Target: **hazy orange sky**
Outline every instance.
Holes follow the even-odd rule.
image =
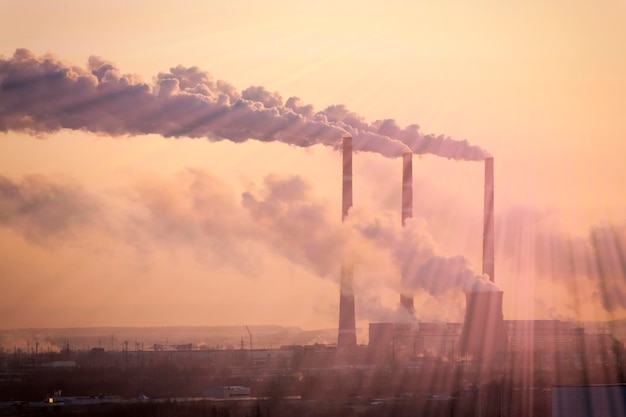
[[[423,133],[443,134],[484,148],[495,157],[497,229],[496,282],[505,292],[504,318],[572,318],[589,320],[626,317],[626,210],[624,157],[626,153],[626,1],[541,1],[511,2],[469,1],[301,2],[278,0],[262,1],[109,1],[104,4],[75,1],[40,2],[4,0],[0,17],[0,56],[9,61],[17,48],[26,48],[38,57],[50,53],[62,62],[86,69],[89,56],[97,56],[148,83],[177,65],[195,66],[241,91],[254,85],[279,94],[283,102],[295,95],[318,111],[341,103],[368,122],[394,118],[401,127],[417,123]],[[68,130],[34,135],[8,128],[0,137],[0,328],[40,327],[247,324],[286,324],[311,328],[336,326],[338,314],[338,261],[342,250],[340,153],[322,145],[304,148],[278,143],[211,141],[204,139],[165,139],[157,135],[115,136]],[[440,254],[465,256],[479,273],[481,256],[483,164],[425,155],[414,157],[415,227],[431,236]],[[401,160],[369,153],[355,154],[354,218],[399,233]],[[366,239],[357,243],[356,289],[358,325],[388,319],[397,308],[399,277],[388,247]],[[460,290],[437,295],[415,293],[418,319],[462,321],[465,301]]]

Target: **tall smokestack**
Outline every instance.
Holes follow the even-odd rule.
[[[355,307],[355,300],[353,288],[353,265],[345,259],[341,269],[340,293],[339,316],[338,346],[343,348],[356,346]],[[342,221],[345,220],[353,203],[352,180],[352,137],[348,135],[343,137],[343,169],[342,192]]]
[[[412,169],[412,153],[408,152],[403,154],[402,190],[402,225],[405,225],[406,220],[413,217],[413,192]]]
[[[483,260],[482,273],[489,276],[490,281],[495,282],[495,248],[494,243],[495,239],[494,234],[494,162],[493,157],[489,156],[485,158],[484,209],[483,234]]]
[[[352,136],[346,135],[342,138],[343,144],[343,171],[342,194],[342,220],[343,222],[348,215],[348,213],[353,204],[352,165]]]
[[[413,217],[413,193],[412,170],[412,152],[407,152],[403,154],[402,189],[402,210],[401,217],[402,225],[404,228],[406,220]],[[400,296],[400,304],[412,314],[415,312],[413,297],[402,292]],[[402,275],[402,283],[405,283],[405,277]]]

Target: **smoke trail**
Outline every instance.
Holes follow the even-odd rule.
[[[30,176],[25,178],[20,182],[15,182],[7,178],[0,176],[0,226],[7,226],[22,234],[30,241],[40,241],[45,237],[64,237],[74,232],[77,227],[93,222],[100,213],[101,209],[99,201],[93,196],[76,185],[67,183],[63,184],[51,181],[43,176]]]
[[[421,219],[407,219],[404,227],[397,226],[396,222],[378,219],[372,223],[365,223],[354,225],[366,237],[374,241],[379,247],[390,248],[392,257],[402,270],[403,281],[402,285],[408,294],[422,289],[434,296],[441,295],[451,290],[459,289],[465,292],[474,291],[493,291],[499,289],[486,278],[474,272],[468,260],[463,255],[447,256],[442,253],[428,232],[425,221]]]
[[[265,177],[262,192],[245,191],[241,197],[241,206],[248,211],[252,223],[251,232],[267,242],[284,257],[313,270],[321,276],[333,276],[339,268],[342,260],[347,256],[347,239],[341,225],[333,220],[335,218],[329,205],[315,198],[312,185],[298,175],[286,178],[275,175]]]
[[[227,82],[213,79],[210,74],[195,67],[176,66],[166,73],[159,73],[153,83],[142,82],[139,77],[122,73],[112,64],[97,57],[90,57],[86,69],[65,64],[50,54],[38,58],[27,49],[17,49],[11,59],[0,58],[0,131],[18,130],[33,134],[54,132],[63,129],[81,130],[111,135],[159,134],[166,137],[186,137],[241,142],[251,139],[266,141],[278,141],[297,146],[309,146],[317,144],[338,147],[342,136],[347,133],[354,137],[354,150],[375,152],[388,157],[396,157],[409,150],[418,153],[429,153],[455,159],[482,160],[486,152],[463,141],[457,141],[444,136],[423,135],[416,124],[401,129],[394,120],[389,119],[368,124],[360,116],[347,110],[343,105],[332,106],[316,113],[311,105],[303,105],[297,97],[290,97],[284,104],[281,96],[254,85],[240,92]]]
[[[350,257],[359,271],[359,276],[372,273],[371,268],[388,269],[380,272],[386,276],[379,277],[387,287],[396,287],[398,273],[401,269],[406,280],[402,283],[408,294],[424,291],[434,296],[442,296],[451,291],[483,291],[498,290],[495,285],[473,271],[468,260],[462,256],[446,256],[437,246],[429,232],[424,219],[408,219],[403,228],[392,213],[383,213],[375,216],[362,210],[356,210],[341,224],[332,221],[334,217],[328,205],[317,200],[309,183],[297,176],[286,178],[270,176],[265,179],[262,192],[247,191],[243,194],[241,204],[250,214],[259,236],[269,241],[274,249],[293,261],[312,269],[321,276],[332,276],[344,258]]]

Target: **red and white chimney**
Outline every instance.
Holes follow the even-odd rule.
[[[339,314],[338,347],[343,348],[356,346],[355,307],[355,300],[353,286],[353,265],[344,259],[341,269],[340,292]],[[342,191],[342,221],[345,220],[353,203],[352,164],[352,137],[348,135],[343,137],[343,168]]]
[[[490,281],[495,282],[495,241],[494,218],[494,162],[493,157],[489,156],[485,158],[485,174],[484,197],[483,242],[483,258],[482,273],[489,276]]]
[[[413,192],[412,169],[412,152],[407,152],[403,154],[402,175],[402,204],[401,202],[402,210],[401,217],[402,225],[404,228],[406,220],[413,217]],[[403,289],[400,298],[400,304],[412,314],[415,312],[413,296],[405,293]],[[401,276],[402,283],[405,283],[405,277]],[[403,269],[403,275],[404,273],[404,267]]]

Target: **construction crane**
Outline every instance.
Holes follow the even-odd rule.
[[[254,349],[253,348],[252,341],[252,335],[247,325],[245,325],[245,327],[249,335],[249,342],[250,350]]]

